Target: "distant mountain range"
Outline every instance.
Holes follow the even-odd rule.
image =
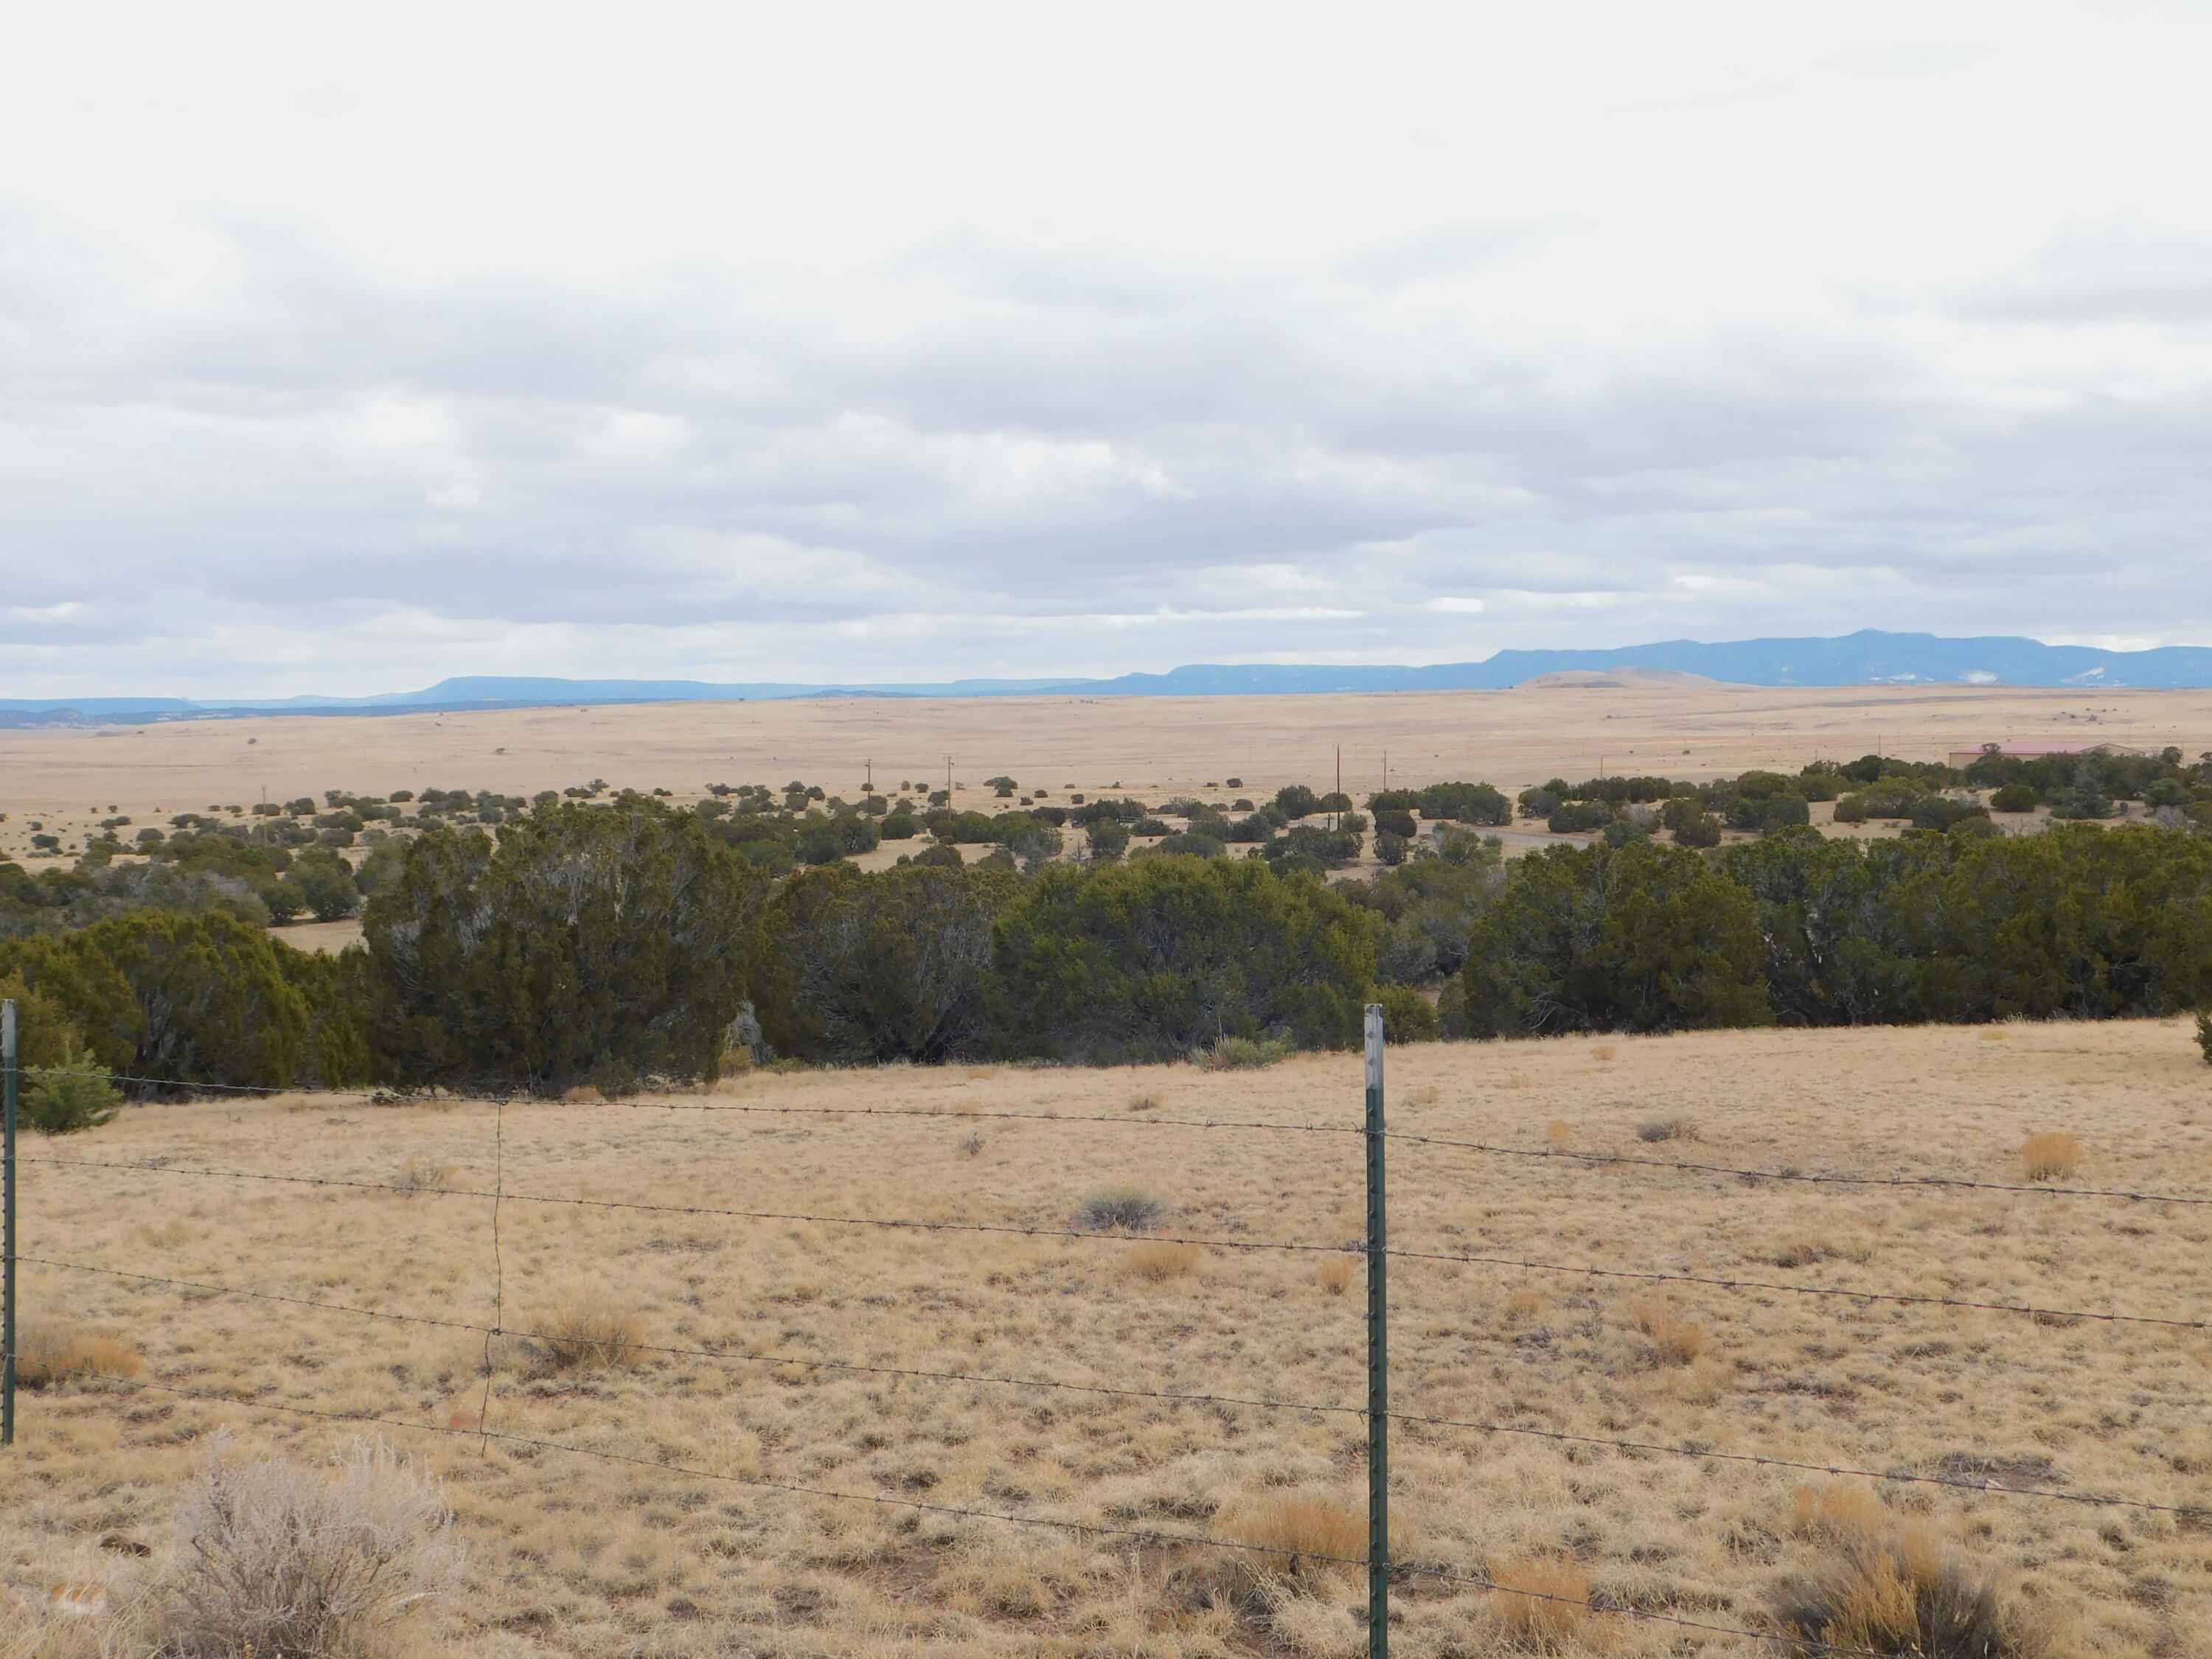
[[[1481,661],[1421,666],[1245,665],[1184,666],[1160,674],[1133,673],[1110,678],[972,679],[914,684],[715,683],[684,680],[592,680],[517,677],[466,677],[447,679],[423,690],[353,698],[311,696],[219,702],[168,697],[111,697],[42,700],[0,698],[0,726],[91,725],[275,714],[373,714],[557,705],[867,696],[897,698],[1073,694],[1087,696],[1253,695],[1506,689],[1542,675],[1636,667],[1757,687],[1948,684],[2160,689],[2212,687],[2212,647],[2187,646],[2128,652],[2051,645],[2019,636],[1955,638],[1864,630],[1833,638],[1768,638],[1720,643],[1675,641],[1607,649],[1503,650]]]

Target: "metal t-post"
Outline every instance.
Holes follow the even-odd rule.
[[[16,1200],[16,1143],[18,1108],[17,1011],[14,1000],[0,1000],[0,1446],[13,1444],[15,1436],[17,1324]]]
[[[1388,1659],[1389,1559],[1388,1502],[1389,1468],[1388,1324],[1383,1069],[1383,1011],[1380,1005],[1368,1005],[1365,1012],[1366,1261],[1367,1266],[1369,1550],[1369,1659]]]

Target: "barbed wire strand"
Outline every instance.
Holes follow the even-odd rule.
[[[1739,1291],[1757,1291],[1912,1306],[1933,1306],[2027,1316],[2048,1323],[2089,1322],[2191,1330],[2212,1329],[2212,1321],[2094,1310],[2060,1309],[1968,1298],[1666,1272],[1549,1262],[1510,1256],[1414,1250],[1392,1246],[1384,1254],[1402,1260],[1510,1267],[1532,1273],[1690,1285]],[[1306,1242],[1243,1240],[1195,1235],[1115,1232],[1083,1229],[761,1211],[518,1193],[503,1195],[510,1201],[685,1216],[928,1231],[1085,1240],[1117,1243],[1169,1243],[1230,1250],[1339,1254],[1358,1251],[1358,1246]],[[404,1185],[328,1177],[40,1157],[19,1160],[27,1164],[392,1192],[417,1195],[491,1199],[495,1194],[486,1189]]]
[[[1901,1471],[1878,1471],[1834,1464],[1606,1437],[1395,1410],[1388,1417],[1411,1424],[1606,1448],[1625,1452],[1741,1463],[1836,1477],[1937,1486],[1980,1495],[2001,1495],[2196,1516],[2206,1513],[2203,1506],[2165,1504],[2112,1495],[2076,1493]],[[685,1347],[634,1341],[610,1343],[625,1352],[735,1364],[783,1365],[925,1381],[1075,1393],[1176,1403],[1359,1416],[1367,1415],[1361,1406],[1129,1387],[878,1364],[770,1352]],[[18,1256],[21,1262],[151,1284],[185,1291],[270,1302],[380,1320],[475,1333],[546,1341],[551,1334],[531,1330],[500,1330],[462,1322],[33,1256]]]
[[[2086,1197],[2183,1206],[2212,1206],[2212,1195],[1927,1176],[1875,1176],[1762,1169],[1613,1153],[1524,1147],[1389,1129],[1386,1139],[1506,1157],[1565,1161],[1589,1166],[1614,1165],[1814,1185],[1963,1189],[2046,1197]],[[1146,1127],[1276,1131],[1359,1136],[1366,1132],[1356,1126],[1237,1120],[927,1108],[838,1108],[738,1103],[627,1101],[612,1103],[631,1109],[769,1114],[1083,1122]],[[268,1095],[293,1094],[362,1097],[378,1092],[376,1085],[351,1088],[213,1084],[112,1073],[112,1080],[165,1088]],[[507,1096],[465,1094],[441,1097],[454,1103],[501,1101]],[[59,1068],[25,1066],[26,1074]]]
[[[1404,1260],[1510,1267],[1556,1274],[1691,1285],[1739,1291],[1759,1291],[1905,1305],[1923,1305],[2026,1316],[2047,1323],[2099,1322],[2142,1325],[2173,1329],[2203,1330],[2212,1328],[2212,1321],[2090,1310],[2052,1309],[2033,1305],[1922,1294],[1870,1291],[1799,1283],[1538,1261],[1513,1257],[1405,1249],[1393,1246],[1386,1254]]]
[[[1383,1131],[1386,1140],[1527,1158],[1564,1160],[1588,1165],[1620,1164],[1662,1170],[1826,1185],[1955,1188],[2047,1196],[2095,1197],[2179,1205],[2212,1205],[2212,1196],[2035,1183],[2008,1183],[1948,1176],[1866,1176],[1758,1169],[1615,1153],[1517,1147],[1400,1129]],[[1123,1126],[1278,1131],[1363,1137],[1367,1132],[1358,1126],[1242,1119],[1209,1119],[973,1109],[956,1106],[921,1108],[874,1107],[842,1108],[752,1103],[631,1100],[615,1103],[630,1109],[773,1115],[1093,1123]]]
[[[1177,1544],[1365,1569],[1369,1560],[1195,1534],[1027,1516],[732,1474],[534,1437],[495,1431],[486,1437],[505,1443],[590,1458],[659,1473],[812,1498],[857,1502],[949,1517],[1085,1534],[1125,1538],[1139,1544]],[[1502,1585],[1486,1575],[1464,1574],[1416,1563],[1393,1563],[1399,1571],[1490,1592],[1705,1632],[1802,1648],[1803,1639],[1777,1632],[1724,1626],[1643,1608],[1608,1606],[1591,1600]],[[206,1404],[227,1405],[325,1420],[465,1437],[483,1432],[361,1413],[341,1413],[190,1389],[137,1379],[104,1379],[111,1392],[153,1390]],[[1894,1659],[1877,1650],[1820,1643],[1820,1653],[1839,1659]]]
[[[1718,1175],[1747,1180],[1863,1187],[1955,1188],[2054,1197],[2079,1196],[2185,1206],[2212,1206],[2212,1197],[2127,1189],[2064,1186],[2045,1183],[2002,1182],[1949,1176],[1872,1176],[1765,1170],[1687,1161],[1656,1158],[1632,1154],[1517,1147],[1398,1130],[1385,1131],[1386,1139],[1408,1143],[1524,1158],[1563,1160],[1593,1165],[1619,1164],[1680,1172]]]

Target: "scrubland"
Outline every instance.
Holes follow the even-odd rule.
[[[104,1616],[5,1615],[0,1652],[128,1652],[133,1607],[173,1560],[177,1500],[214,1448],[327,1461],[372,1433],[441,1477],[468,1553],[459,1589],[382,1638],[398,1650],[471,1655],[1325,1656],[1361,1652],[1364,1577],[1311,1558],[1361,1553],[1365,1442],[1362,1402],[1361,1140],[1352,1134],[1176,1127],[1173,1118],[1354,1126],[1361,1109],[1357,1056],[1314,1054],[1256,1069],[953,1067],[750,1073],[702,1095],[505,1105],[308,1096],[137,1109],[96,1134],[27,1146],[29,1156],[163,1164],[160,1171],[26,1166],[25,1255],[482,1326],[501,1336],[25,1264],[25,1304],[44,1352],[102,1355],[23,1398],[18,1448],[0,1459],[0,1577],[35,1607],[56,1585]],[[1990,1587],[2024,1652],[2212,1655],[2212,1448],[2206,1331],[1405,1258],[1392,1264],[1395,1402],[1406,1413],[1663,1449],[1404,1421],[1394,1431],[1397,1646],[1404,1654],[1778,1652],[1771,1644],[1632,1617],[1635,1611],[1761,1632],[1825,1572],[1942,1574]],[[2207,1074],[2182,1021],[1693,1035],[1410,1046],[1389,1055],[1393,1127],[1542,1152],[1615,1152],[1784,1172],[2027,1181],[2030,1136],[2070,1137],[2075,1184],[2212,1194]],[[1401,1249],[2203,1321],[2212,1310],[2205,1208],[2034,1193],[1831,1185],[1475,1152],[1403,1140],[1391,1148],[1392,1243]],[[911,1230],[684,1212],[684,1207],[1068,1230],[1080,1237]],[[1720,1453],[1990,1483],[1975,1492],[1724,1462]],[[192,1176],[198,1168],[379,1183],[321,1187]],[[2022,1488],[2179,1505],[2179,1514],[2027,1497]],[[1083,1534],[955,1515],[955,1509],[1121,1529]],[[1277,1545],[1299,1559],[1216,1551],[1182,1534]],[[1199,1394],[1293,1402],[1285,1409],[1082,1389]],[[1062,1389],[935,1380],[900,1371],[1054,1380]],[[519,1194],[676,1206],[656,1210],[534,1203]],[[894,1108],[919,1116],[817,1115],[823,1109]]]
[[[2150,751],[2177,744],[2192,757],[2212,742],[2212,691],[1946,685],[1760,688],[1692,684],[1529,684],[1511,690],[1222,697],[860,698],[575,707],[375,716],[274,716],[80,730],[0,731],[0,848],[18,850],[32,817],[74,842],[104,815],[120,811],[144,824],[181,812],[343,788],[375,793],[463,787],[528,794],[604,776],[616,788],[665,787],[690,799],[708,781],[779,782],[797,775],[853,797],[871,765],[878,787],[908,780],[941,787],[951,762],[957,806],[993,809],[987,777],[1011,774],[1025,787],[1216,798],[1228,788],[1261,799],[1287,782],[1331,787],[1340,749],[1347,792],[1483,778],[1508,788],[1609,771],[1702,779],[1876,751],[1925,761],[1990,740],[2108,741]]]

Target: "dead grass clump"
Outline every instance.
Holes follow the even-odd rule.
[[[1145,1093],[1135,1096],[1128,1102],[1127,1109],[1132,1112],[1146,1112],[1158,1109],[1162,1103],[1158,1096],[1151,1093]]]
[[[1258,1500],[1238,1512],[1231,1523],[1231,1536],[1263,1553],[1241,1559],[1237,1565],[1247,1576],[1309,1584],[1322,1579],[1346,1577],[1364,1569],[1368,1547],[1366,1519],[1363,1514],[1340,1504],[1314,1497],[1281,1494]]]
[[[113,1339],[81,1334],[64,1334],[32,1328],[19,1334],[16,1368],[17,1382],[25,1389],[43,1389],[72,1379],[88,1378],[130,1379],[139,1375],[144,1366],[142,1356],[127,1344]]]
[[[1077,1214],[1083,1225],[1103,1230],[1143,1231],[1153,1225],[1167,1210],[1166,1200],[1151,1189],[1132,1186],[1115,1186],[1096,1190],[1084,1199]]]
[[[1349,1257],[1340,1255],[1325,1260],[1316,1271],[1315,1282],[1324,1293],[1333,1296],[1340,1296],[1349,1289],[1355,1278],[1355,1265]]]
[[[2029,1136],[2021,1149],[2028,1180],[2039,1182],[2072,1177],[2078,1170],[2081,1149],[2075,1135],[2063,1132],[2043,1132]]]
[[[1124,1264],[1126,1271],[1135,1278],[1158,1283],[1190,1275],[1195,1272],[1203,1256],[1200,1247],[1194,1243],[1159,1241],[1140,1245],[1127,1253]]]
[[[1785,1527],[1791,1534],[1836,1545],[1845,1545],[1877,1535],[1887,1522],[1888,1514],[1877,1494],[1866,1485],[1840,1482],[1801,1484],[1792,1491]]]
[[[1577,1639],[1590,1615],[1591,1578],[1586,1568],[1571,1559],[1549,1555],[1506,1559],[1489,1568],[1494,1611],[1509,1645],[1525,1651],[1559,1653]]]
[[[1508,1321],[1518,1321],[1533,1317],[1548,1305],[1548,1298],[1540,1291],[1524,1289],[1509,1294],[1504,1304],[1504,1315]]]
[[[1555,1151],[1565,1151],[1572,1145],[1572,1127],[1564,1121],[1553,1121],[1547,1124],[1544,1133],[1547,1144]]]
[[[588,1085],[580,1085],[565,1091],[559,1098],[565,1103],[602,1103],[606,1097],[598,1087]]]
[[[964,1157],[973,1158],[980,1155],[988,1144],[986,1138],[979,1129],[969,1133],[955,1143],[955,1150]]]
[[[1591,1051],[1593,1058],[1601,1062],[1610,1062],[1618,1057],[1619,1051],[1616,1045],[1610,1043],[1601,1043],[1594,1046]]]
[[[539,1314],[532,1322],[532,1332],[544,1346],[556,1370],[633,1368],[646,1358],[638,1346],[642,1338],[643,1322],[635,1313],[616,1307],[599,1297],[579,1295]]]
[[[1840,1248],[1824,1239],[1802,1237],[1790,1240],[1777,1247],[1770,1258],[1776,1266],[1785,1269],[1816,1265],[1844,1254]]]
[[[328,1477],[281,1458],[236,1462],[217,1455],[204,1467],[179,1511],[176,1561],[159,1590],[155,1615],[161,1653],[182,1659],[228,1659],[243,1654],[349,1659],[377,1651],[389,1626],[458,1587],[464,1552],[452,1536],[453,1516],[436,1483],[380,1443],[359,1442]]]
[[[1709,1334],[1702,1323],[1683,1317],[1664,1297],[1638,1297],[1629,1301],[1628,1310],[1638,1331],[1650,1341],[1662,1364],[1686,1364],[1705,1353],[1711,1346]]]
[[[394,1183],[405,1192],[442,1191],[451,1186],[456,1173],[455,1167],[451,1164],[420,1158],[410,1158],[402,1166]]]
[[[2049,1648],[2044,1634],[2023,1610],[2002,1600],[1993,1584],[1972,1574],[1949,1549],[1923,1528],[1907,1528],[1886,1537],[1861,1539],[1844,1544],[1830,1561],[1812,1572],[1786,1582],[1775,1595],[1774,1613],[1785,1631],[1804,1642],[1828,1649],[1912,1654],[1921,1659],[2033,1659]]]
[[[1638,1140],[1647,1143],[1657,1143],[1675,1140],[1695,1140],[1699,1138],[1694,1122],[1680,1115],[1647,1120],[1638,1125],[1636,1132]]]

